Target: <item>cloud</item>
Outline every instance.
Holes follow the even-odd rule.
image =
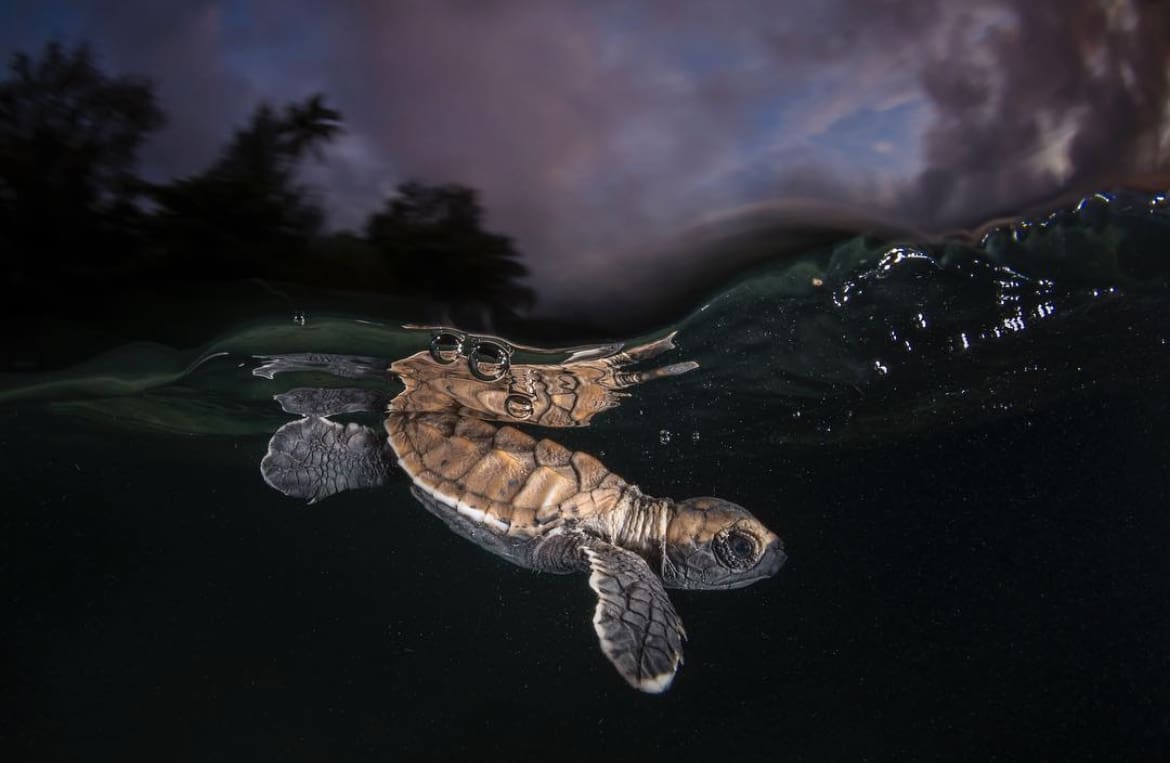
[[[1049,197],[1067,189],[1114,181],[1127,174],[1166,168],[1170,159],[1159,136],[1165,129],[1170,98],[1170,9],[1162,2],[1047,2],[1000,4],[1000,17],[989,24],[956,29],[946,45],[923,64],[922,85],[934,107],[934,120],[924,139],[924,172],[905,190],[903,210],[924,224],[943,225],[969,222]]]
[[[149,148],[144,163],[159,173],[190,173],[207,164],[223,141],[261,98],[277,103],[321,91],[346,115],[346,133],[305,176],[320,186],[334,224],[356,227],[396,183],[409,178],[466,183],[481,189],[492,226],[515,237],[549,311],[587,292],[593,300],[630,291],[629,272],[644,272],[650,288],[680,230],[718,210],[791,199],[816,200],[862,209],[872,216],[928,228],[968,225],[1067,190],[1169,165],[1170,5],[1152,0],[833,0],[818,4],[773,0],[575,3],[516,0],[408,0],[392,3],[289,4],[272,0],[247,2],[107,0],[65,26],[92,40],[112,68],[154,76],[171,125]],[[24,34],[30,44],[54,25],[42,23]],[[72,4],[49,4],[64,19]],[[27,1],[22,18],[45,6]],[[22,42],[6,31],[0,44]]]
[[[166,128],[147,144],[140,159],[145,172],[161,178],[195,173],[211,162],[234,127],[243,122],[262,95],[243,72],[234,71],[227,65],[223,7],[213,1],[195,0],[165,4],[141,0],[92,2],[81,18],[79,38],[93,41],[102,65],[110,71],[149,75],[168,119]]]

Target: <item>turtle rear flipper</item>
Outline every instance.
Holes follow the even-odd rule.
[[[273,396],[285,412],[300,415],[326,417],[344,413],[384,412],[389,402],[391,396],[383,391],[367,388],[321,388],[299,387]]]
[[[603,651],[629,684],[638,690],[649,693],[661,693],[669,687],[682,660],[682,643],[685,639],[685,630],[659,578],[638,554],[601,541],[590,541],[582,547],[591,571],[589,585],[599,595],[593,621]]]
[[[342,491],[379,486],[386,480],[391,462],[385,442],[375,430],[355,424],[344,425],[314,416],[290,422],[276,431],[269,442],[268,452],[260,463],[263,479],[272,487],[288,496],[307,499],[310,504]]]

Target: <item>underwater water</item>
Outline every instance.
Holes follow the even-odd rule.
[[[974,243],[917,244],[853,239],[755,269],[648,338],[679,332],[666,362],[698,361],[697,371],[648,383],[586,428],[540,432],[571,448],[587,451],[652,496],[721,496],[748,508],[784,539],[789,561],[777,576],[737,591],[670,593],[688,633],[685,663],[667,694],[647,697],[628,688],[600,653],[591,620],[595,598],[582,576],[539,575],[513,566],[456,536],[414,501],[400,472],[379,489],[346,492],[310,506],[269,489],[258,470],[272,432],[291,419],[271,398],[295,386],[355,386],[320,372],[257,377],[258,355],[310,352],[401,358],[428,347],[430,332],[402,328],[412,315],[354,315],[349,311],[261,315],[195,341],[122,343],[47,369],[12,370],[0,377],[0,594],[0,631],[5,657],[3,744],[19,759],[145,757],[172,760],[511,758],[537,760],[655,759],[824,760],[1165,760],[1170,753],[1170,283],[1170,208],[1164,196],[1099,196],[1045,218],[1007,224]],[[356,385],[396,389],[394,380],[362,379]]]

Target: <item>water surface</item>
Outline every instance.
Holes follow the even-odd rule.
[[[650,336],[677,329],[679,349],[663,360],[697,360],[697,372],[655,382],[586,429],[557,431],[556,440],[591,453],[652,495],[718,495],[742,504],[785,538],[790,561],[776,578],[739,591],[672,593],[690,635],[685,666],[665,697],[644,697],[628,689],[599,653],[589,620],[594,596],[582,580],[521,571],[456,537],[413,502],[402,474],[381,490],[345,493],[310,508],[268,489],[257,470],[270,433],[288,419],[271,396],[294,386],[339,383],[323,374],[256,378],[257,354],[316,352],[402,357],[425,347],[430,334],[401,328],[418,316],[274,309],[180,340],[40,348],[69,360],[6,373],[0,381],[0,463],[4,463],[0,634],[7,654],[5,743],[29,758],[142,756],[184,760],[454,758],[475,755],[568,760],[738,757],[744,760],[1069,759],[1158,760],[1170,753],[1170,511],[1170,400],[1165,393],[1170,361],[1170,213],[1162,196],[1101,196],[1055,214],[990,231],[981,241],[932,244],[847,239],[749,272]]]

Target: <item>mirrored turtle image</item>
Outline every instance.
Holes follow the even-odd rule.
[[[435,331],[429,349],[388,364],[376,358],[315,355],[265,356],[254,374],[269,378],[284,372],[325,371],[344,378],[399,378],[405,388],[396,396],[371,388],[297,388],[275,396],[286,412],[303,415],[274,432],[260,467],[264,480],[279,492],[314,503],[341,491],[383,485],[396,463],[411,479],[413,496],[458,535],[515,564],[539,572],[585,574],[598,599],[593,619],[603,652],[631,686],[650,694],[667,690],[681,662],[685,631],[665,589],[732,589],[773,576],[786,561],[782,540],[741,506],[710,496],[679,501],[649,496],[608,469],[593,456],[526,433],[517,426],[578,427],[619,404],[628,389],[647,381],[692,371],[698,364],[686,362],[640,372],[632,366],[674,348],[673,335],[623,351],[619,344],[582,348],[558,363],[512,363],[514,346],[495,338],[468,337],[450,329]],[[329,417],[354,412],[383,412],[385,436],[357,423],[341,424]]]

